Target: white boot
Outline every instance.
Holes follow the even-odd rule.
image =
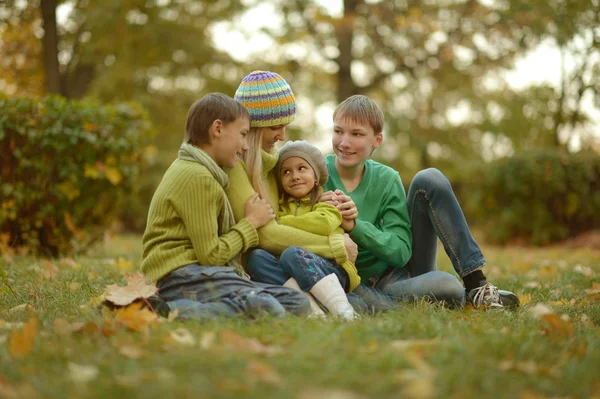
[[[318,301],[328,309],[330,313],[342,317],[348,321],[354,320],[356,315],[352,306],[348,301],[346,294],[335,274],[330,274],[325,277],[316,283],[310,291]]]
[[[284,287],[291,288],[304,293],[309,299],[312,311],[309,317],[324,317],[325,314],[319,305],[311,294],[307,292],[302,291],[297,282],[294,278],[289,278],[283,285]]]

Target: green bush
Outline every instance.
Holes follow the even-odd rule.
[[[484,232],[489,241],[497,243],[520,242],[538,245],[548,244],[600,226],[600,155],[592,153],[581,153],[567,154],[559,151],[538,149],[525,151],[487,165],[469,176],[468,195],[461,195],[467,202],[468,213],[479,225],[484,226]]]
[[[92,102],[70,101],[54,95],[40,99],[0,97],[0,172],[2,177],[0,187],[0,242],[8,243],[12,247],[25,247],[34,251],[54,255],[85,247],[100,235],[119,212],[124,201],[135,193],[140,165],[143,161],[143,150],[150,137],[151,125],[144,110],[136,104],[125,104],[102,106]]]

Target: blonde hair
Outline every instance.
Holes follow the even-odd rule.
[[[263,165],[261,152],[263,139],[263,128],[259,127],[251,127],[247,136],[247,141],[249,149],[243,154],[242,159],[245,163],[248,170],[248,175],[250,182],[256,193],[258,193],[263,200],[264,198],[267,202],[271,203],[268,193],[267,188],[262,179],[263,171]]]
[[[353,95],[345,100],[336,107],[333,114],[333,118],[334,122],[338,115],[342,118],[349,120],[356,123],[363,124],[368,123],[376,135],[383,131],[384,121],[384,115],[379,105],[369,98],[363,95]]]

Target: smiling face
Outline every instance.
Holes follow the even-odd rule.
[[[237,159],[242,156],[243,152],[248,151],[248,146],[246,138],[249,131],[249,120],[245,117],[240,117],[233,122],[226,124],[217,124],[213,126],[217,130],[215,142],[216,147],[215,160],[220,167],[233,168]]]
[[[333,150],[336,155],[336,164],[346,169],[350,169],[362,167],[369,158],[373,150],[381,145],[383,137],[381,132],[375,133],[373,128],[367,122],[361,123],[355,120],[339,115],[334,119],[334,133],[332,141]]]
[[[262,149],[266,152],[270,152],[278,141],[285,141],[285,135],[286,125],[278,125],[274,126],[266,127],[262,129]]]
[[[298,199],[302,198],[309,194],[317,184],[317,180],[314,171],[307,161],[299,157],[291,157],[286,159],[281,163],[280,170],[280,175],[282,187],[285,192],[291,196]]]

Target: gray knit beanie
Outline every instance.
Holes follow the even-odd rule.
[[[318,148],[304,140],[299,140],[297,141],[289,141],[282,146],[279,151],[279,155],[277,167],[277,172],[280,173],[281,164],[287,159],[293,157],[299,157],[305,160],[312,168],[315,172],[319,185],[322,186],[328,181],[328,170],[323,156],[321,152]]]

